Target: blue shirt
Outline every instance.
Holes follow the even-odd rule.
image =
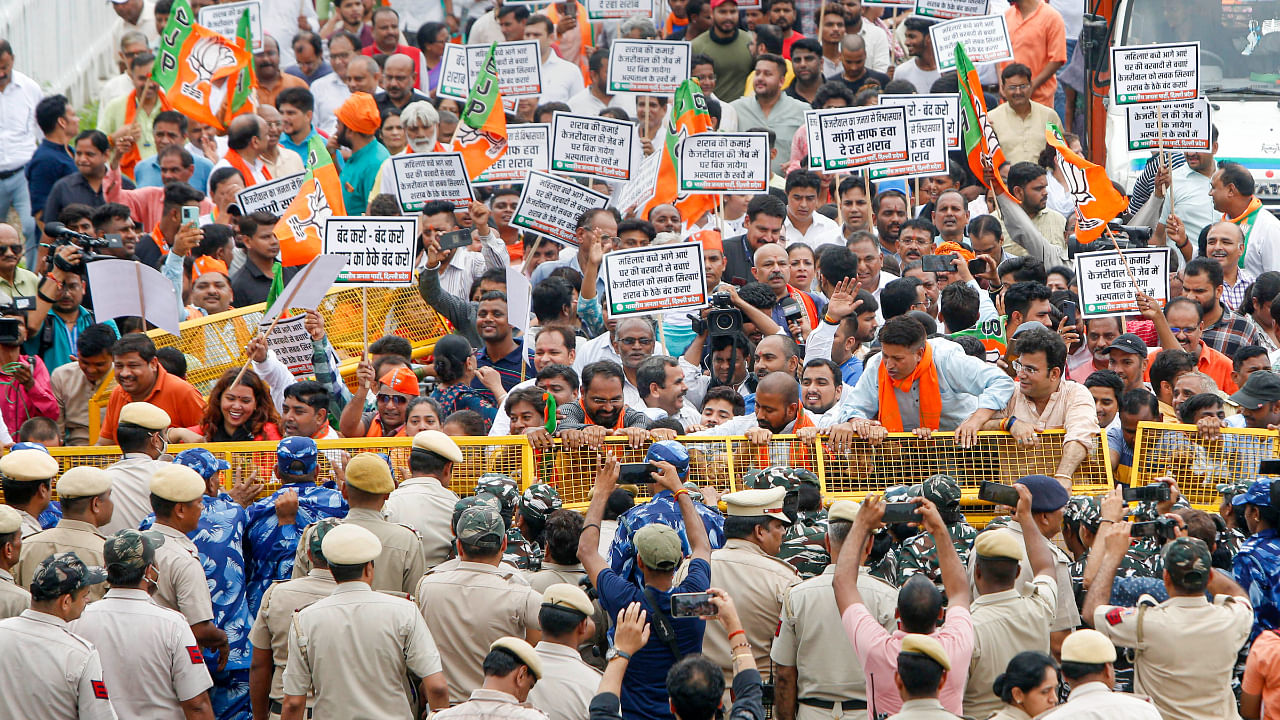
[[[642,582],[634,583],[626,580],[612,569],[606,568],[597,575],[595,583],[601,605],[610,618],[633,602],[641,602],[650,618],[657,612],[667,616],[676,634],[676,646],[683,655],[701,653],[705,622],[698,618],[670,618],[670,596],[676,593],[705,592],[710,584],[710,565],[701,558],[690,561],[687,575],[682,583],[668,591],[651,588],[660,607],[653,608],[645,597]],[[674,720],[669,707],[665,683],[667,672],[677,660],[655,630],[651,620],[649,641],[632,658],[623,679],[620,698],[623,717],[633,720]]]
[[[623,578],[637,585],[643,582],[643,576],[635,564],[636,551],[633,542],[634,535],[641,528],[654,523],[661,523],[677,530],[681,540],[683,553],[688,556],[691,551],[683,522],[682,513],[671,490],[661,490],[648,502],[631,508],[618,518],[618,528],[610,549],[610,564],[612,569]],[[701,519],[713,548],[721,548],[725,541],[723,517],[715,510],[701,503],[693,503]]]
[[[1254,609],[1254,622],[1250,635],[1251,642],[1261,631],[1280,628],[1280,536],[1275,529],[1267,529],[1256,533],[1244,541],[1234,559],[1233,570],[1235,579],[1248,594],[1250,603]]]
[[[862,374],[863,374],[864,364],[862,360],[852,355],[841,365],[842,379],[844,384],[851,387],[855,386]]]
[[[77,172],[72,150],[67,146],[44,139],[35,151],[25,167],[25,175],[28,182],[32,214],[42,211],[52,186],[61,178]],[[53,217],[44,217],[45,222],[57,219]]]
[[[306,136],[300,144],[294,143],[288,134],[282,132],[279,139],[279,143],[280,147],[288,149],[296,153],[303,162],[305,168],[307,163],[310,138],[318,134],[313,128],[308,136]],[[324,144],[324,139],[321,137],[321,144]]]
[[[256,618],[262,596],[272,582],[291,578],[297,545],[306,526],[326,517],[344,518],[348,511],[348,504],[331,480],[321,487],[308,482],[287,484],[267,498],[259,499],[247,509],[248,526],[244,536],[244,554],[246,561],[249,618]],[[290,488],[298,493],[298,508],[295,523],[290,525],[279,525],[275,511],[275,500]]]
[[[391,155],[378,140],[373,140],[352,154],[343,167],[340,176],[344,204],[347,216],[365,215],[369,196],[382,164]]]
[[[46,366],[50,371],[64,364],[71,363],[79,334],[95,322],[92,312],[84,307],[78,307],[79,314],[73,328],[69,328],[62,318],[51,309],[39,333],[24,344],[22,349],[29,354],[39,354]]]
[[[495,361],[487,353],[487,348],[483,345],[475,354],[478,367],[491,367],[498,371],[504,389],[508,391],[521,382],[522,338],[515,337],[516,347],[506,356]],[[525,379],[537,378],[537,371],[532,364],[528,362],[526,357]],[[477,376],[472,383],[472,387],[485,393],[489,392]]]
[[[164,183],[158,163],[159,155],[157,154],[138,162],[134,171],[135,186],[140,187],[162,187]],[[213,164],[208,159],[201,155],[191,154],[193,161],[193,174],[188,183],[193,187],[199,189],[207,188],[209,177],[213,169]]]

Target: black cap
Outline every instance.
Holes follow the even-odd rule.
[[[1280,401],[1280,377],[1271,371],[1259,370],[1250,374],[1242,387],[1229,398],[1243,408],[1249,410],[1255,410],[1267,404]]]
[[[1147,356],[1148,352],[1148,347],[1144,341],[1138,336],[1132,333],[1124,333],[1119,336],[1108,346],[1107,350],[1117,349],[1127,353],[1139,355],[1143,357]]]

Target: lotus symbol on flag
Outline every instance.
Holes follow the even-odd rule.
[[[202,37],[194,45],[188,57],[188,65],[195,74],[194,83],[198,84],[211,81],[215,73],[223,67],[233,67],[237,64],[234,53],[217,39],[212,37]]]
[[[296,238],[303,238],[306,234],[306,228],[311,227],[315,228],[317,235],[323,236],[324,224],[331,214],[330,209],[326,202],[322,188],[316,183],[313,190],[307,196],[309,216],[305,219],[294,216],[288,217],[287,222],[291,231]]]
[[[487,144],[485,154],[490,158],[497,159],[506,151],[507,141],[505,137],[473,128],[460,123],[456,133],[456,139],[461,145],[468,146],[481,141]]]
[[[1065,162],[1059,153],[1057,163],[1066,181],[1067,190],[1074,200],[1076,207],[1083,208],[1094,202],[1096,198],[1089,188],[1085,170],[1069,162]],[[1077,226],[1083,230],[1091,230],[1105,223],[1101,220],[1088,217],[1081,213],[1077,213]]]

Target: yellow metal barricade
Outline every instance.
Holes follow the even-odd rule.
[[[1142,422],[1136,433],[1130,483],[1135,486],[1145,485],[1158,476],[1172,476],[1184,497],[1196,508],[1215,513],[1221,503],[1217,485],[1257,478],[1259,461],[1277,458],[1278,433],[1273,430],[1223,428],[1218,438],[1211,440],[1201,435],[1194,425]]]

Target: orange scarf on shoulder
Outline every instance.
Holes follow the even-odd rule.
[[[231,166],[238,170],[242,176],[246,187],[250,187],[257,184],[256,176],[250,167],[236,150],[232,149],[228,149],[225,158]],[[268,168],[263,163],[262,176],[265,180],[271,180],[272,178]]]
[[[120,164],[120,171],[131,180],[133,180],[135,167],[142,160],[137,142],[134,143],[130,151],[121,157]],[[127,126],[135,123],[138,103],[135,90],[129,92],[125,105],[124,125]],[[162,111],[167,111],[172,109],[164,94],[160,92],[158,100]]]
[[[598,425],[586,410],[585,397],[582,390],[580,389],[579,403],[583,411],[584,421],[584,425]],[[608,429],[615,431],[619,430],[625,426],[626,408],[625,404],[620,412],[617,421],[613,427]]]
[[[789,457],[780,463],[795,468],[817,471],[809,445],[797,444],[782,452],[789,452]],[[763,469],[775,465],[770,456],[770,449],[768,445],[757,446],[755,467]],[[790,434],[794,434],[804,427],[816,427],[808,412],[801,407]]]
[[[895,389],[908,394],[915,383],[919,381],[920,417],[920,426],[937,430],[940,424],[941,408],[940,386],[936,367],[933,361],[931,345],[926,341],[923,357],[913,372],[902,380],[896,381],[891,378],[885,365],[881,362],[878,369],[878,395],[880,411],[879,418],[882,425],[890,432],[903,432],[904,428],[898,405]]]

